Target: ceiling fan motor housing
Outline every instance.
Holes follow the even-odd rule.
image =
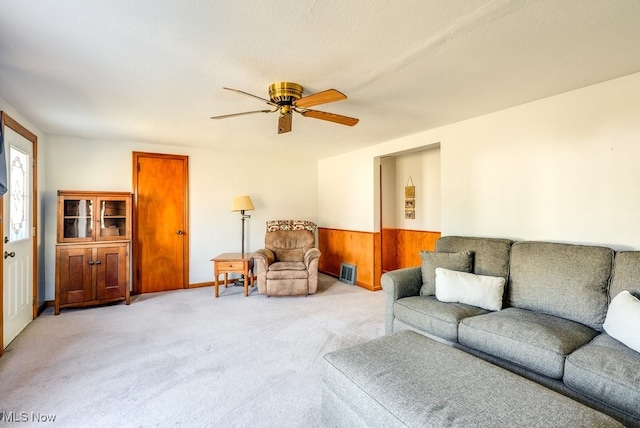
[[[298,100],[302,97],[303,89],[301,85],[295,83],[289,82],[277,82],[269,85],[269,94],[271,101],[276,103],[280,105],[292,105],[294,101]]]

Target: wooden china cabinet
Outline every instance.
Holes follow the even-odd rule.
[[[130,253],[131,231],[131,193],[115,192],[58,191],[56,265],[55,298],[55,315],[60,314],[60,308],[97,305],[122,300],[130,304]]]

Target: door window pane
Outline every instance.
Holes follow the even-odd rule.
[[[10,162],[9,167],[9,217],[10,222],[9,241],[12,242],[28,238],[30,226],[29,221],[29,207],[30,203],[29,198],[29,158],[28,154],[11,145],[9,155]]]

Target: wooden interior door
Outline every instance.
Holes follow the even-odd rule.
[[[188,250],[189,246],[188,215],[188,156],[133,152],[134,177],[133,250],[134,259],[133,280],[133,292],[137,294],[170,290],[188,287]]]

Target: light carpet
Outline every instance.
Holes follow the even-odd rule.
[[[56,419],[51,425],[69,427],[158,427],[173,426],[208,427],[322,427],[320,412],[320,369],[323,354],[384,335],[384,297],[382,292],[373,292],[339,282],[321,273],[318,293],[307,297],[266,297],[253,288],[245,299],[242,287],[221,288],[219,299],[214,299],[212,287],[208,287],[134,296],[130,307],[122,304],[82,309],[64,309],[58,317],[50,307],[35,320],[9,345],[0,361],[0,413],[5,412],[4,418],[22,419],[21,427],[49,425],[37,420],[50,415]]]

